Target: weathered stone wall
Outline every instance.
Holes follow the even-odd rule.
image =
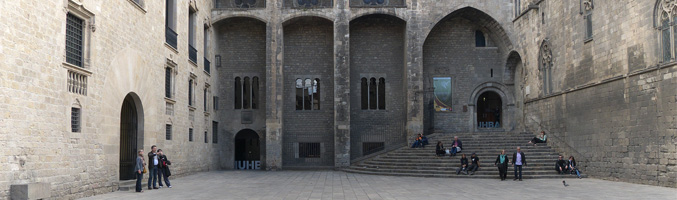
[[[334,166],[334,143],[333,130],[334,118],[333,99],[334,95],[333,70],[333,46],[333,22],[323,18],[315,17],[301,17],[288,20],[284,27],[284,83],[283,142],[283,166]],[[308,79],[312,80],[319,79],[319,94],[320,100],[319,111],[314,107],[310,110],[297,110],[297,79],[301,79],[304,83]],[[320,143],[320,158],[307,158],[299,157],[299,143]],[[311,102],[311,106],[316,103]]]
[[[621,3],[613,3],[606,1],[596,1],[592,10],[593,40],[585,40],[584,19],[579,5],[563,1],[542,1],[515,21],[515,28],[518,32],[518,38],[529,38],[515,41],[525,64],[526,104],[524,112],[527,129],[533,131],[544,130],[549,133],[550,144],[566,156],[574,155],[587,174],[597,178],[671,187],[677,187],[677,132],[675,128],[675,104],[677,93],[674,77],[675,66],[671,63],[660,63],[658,31],[654,29],[653,20],[655,1],[629,1]],[[538,65],[538,49],[545,38],[551,45],[553,60],[553,93],[545,95],[542,91],[542,78]]]
[[[234,165],[234,139],[239,131],[246,129],[250,129],[256,131],[260,137],[261,146],[265,149],[265,114],[266,106],[265,95],[267,91],[266,66],[266,24],[256,19],[239,17],[220,21],[214,24],[215,34],[215,55],[221,55],[221,68],[214,68],[219,74],[218,78],[219,84],[217,85],[219,98],[219,109],[216,113],[217,118],[222,122],[221,130],[220,159],[221,167],[227,169],[232,169]],[[235,78],[238,77],[242,80],[246,77],[252,79],[257,76],[259,80],[258,109],[235,109]],[[251,122],[243,122],[243,113],[247,114],[251,112]],[[262,154],[262,160],[265,160],[265,154]]]
[[[386,147],[396,144],[406,143],[404,132],[405,112],[403,80],[404,56],[404,46],[405,22],[395,17],[384,15],[376,15],[372,16],[366,16],[351,21],[350,27],[351,105],[351,137],[351,157],[362,157],[362,142],[384,142]],[[385,109],[363,109],[361,103],[362,94],[361,81],[362,77],[368,79],[375,78],[377,83],[381,77],[385,79],[386,98]]]
[[[95,17],[94,29],[85,27],[91,31],[90,44],[87,48],[90,55],[85,70],[92,73],[87,78],[87,94],[83,95],[67,92],[67,68],[65,64],[65,40],[67,1],[8,1],[0,4],[3,14],[0,24],[0,53],[0,105],[3,109],[0,119],[0,140],[4,150],[0,152],[0,198],[7,198],[11,184],[42,182],[51,183],[52,198],[71,199],[114,191],[119,184],[120,118],[122,102],[127,94],[134,93],[140,102],[144,124],[138,126],[143,129],[140,142],[147,151],[154,144],[162,148],[173,162],[172,171],[177,175],[216,169],[216,145],[203,143],[203,132],[207,130],[211,139],[211,118],[203,114],[202,93],[205,83],[215,85],[210,77],[203,72],[202,25],[197,28],[196,41],[199,59],[197,65],[189,64],[187,46],[187,20],[177,20],[179,40],[177,52],[165,46],[165,10],[164,1],[147,1],[140,8],[131,1],[73,1],[76,8],[89,10]],[[167,59],[177,63],[175,98],[169,101],[164,98],[164,69]],[[197,75],[195,122],[188,121],[187,89],[189,73]],[[81,120],[82,128],[81,132],[71,132],[70,111],[72,106],[79,106],[82,110]],[[198,24],[209,23],[210,1],[200,1],[194,6],[198,8]],[[177,19],[188,19],[189,0],[177,0]],[[195,142],[188,143],[187,130],[192,122],[196,130]],[[168,122],[173,125],[173,140],[165,140],[165,126]],[[165,103],[174,100],[174,115],[165,115]]]

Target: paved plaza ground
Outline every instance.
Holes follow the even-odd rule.
[[[338,171],[212,171],[183,177],[172,180],[173,188],[165,188],[157,190],[146,190],[142,193],[137,193],[133,191],[120,191],[92,197],[87,199],[247,199],[413,199],[417,200],[426,199],[610,199],[677,199],[677,189],[653,186],[607,181],[589,178],[585,179],[566,179],[568,187],[564,187],[561,179],[538,179],[519,181],[491,179],[443,178],[422,178],[368,175],[349,173]]]

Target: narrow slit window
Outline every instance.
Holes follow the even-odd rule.
[[[250,109],[251,103],[251,85],[250,78],[245,76],[243,86],[244,84],[243,91],[243,101],[242,99],[243,105],[243,109]]]
[[[303,96],[304,96],[303,104],[304,110],[311,110],[311,101],[312,95],[311,97],[311,92],[312,86],[311,88],[312,82],[311,84],[311,79],[305,79],[304,84],[304,92]]]
[[[207,94],[208,91],[206,87],[203,91],[203,103],[204,111],[206,112],[208,107]]]
[[[303,110],[303,83],[302,79],[296,79],[296,85],[295,83],[296,89],[296,110]]]
[[[194,136],[193,132],[193,128],[189,128],[189,135],[188,133],[189,137],[189,141],[194,141],[193,138],[193,134]]]
[[[194,94],[193,87],[193,79],[190,79],[189,81],[189,85],[188,98],[189,106],[193,106],[193,92]]]
[[[259,105],[258,106],[259,98],[259,78],[257,77],[253,77],[252,82],[252,90],[251,94],[252,104],[252,109],[258,109]]]
[[[379,79],[378,88],[378,109],[381,110],[385,110],[386,106],[386,102],[385,98],[386,94],[386,85],[384,77]]]
[[[312,86],[313,93],[312,97],[313,105],[313,109],[315,110],[319,110],[320,108],[320,79],[314,79],[313,82],[313,88]]]
[[[171,68],[167,67],[166,66],[165,73],[165,97],[170,98],[172,98],[171,91]]]
[[[375,78],[371,78],[369,84],[369,109],[377,109],[377,100],[376,95],[377,97],[376,91],[377,87],[376,80]]]
[[[166,124],[166,140],[172,140],[172,125],[170,124]]]
[[[235,91],[234,96],[235,99],[234,100],[235,106],[234,104],[235,109],[242,109],[242,85],[240,77],[236,77],[235,79],[234,90]]]
[[[72,132],[80,132],[81,130],[81,109],[79,108],[73,107],[71,111],[71,124]]]
[[[361,81],[361,109],[363,110],[367,110],[368,108],[368,85],[367,80],[366,78],[362,78]]]

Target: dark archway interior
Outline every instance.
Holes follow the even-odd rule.
[[[502,104],[501,97],[497,93],[488,91],[490,92],[485,92],[480,95],[477,101],[477,121],[478,127],[483,128],[497,128],[501,126],[496,123],[501,124]]]
[[[235,161],[260,161],[260,142],[258,134],[254,131],[249,129],[245,129],[238,132],[235,138]]]
[[[138,131],[138,121],[137,109],[133,99],[131,95],[127,95],[124,100],[121,111],[120,132],[120,180],[129,180],[135,178],[133,171],[136,160],[137,155]]]

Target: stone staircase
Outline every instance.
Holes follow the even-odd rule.
[[[519,145],[527,158],[527,164],[523,169],[523,178],[576,178],[576,175],[558,175],[554,168],[558,153],[545,144],[539,144],[535,147],[526,143],[536,135],[529,133],[517,133],[489,132],[487,133],[455,133],[451,134],[439,133],[428,136],[430,144],[423,148],[416,148],[404,147],[364,160],[354,163],[343,171],[356,173],[380,175],[434,177],[477,178],[499,178],[498,170],[494,163],[501,150],[505,149],[510,160],[516,148]],[[456,174],[456,170],[460,165],[461,152],[452,158],[448,156],[438,157],[434,154],[437,141],[442,141],[446,149],[450,147],[454,136],[458,136],[463,143],[463,150],[470,162],[470,156],[474,151],[480,159],[480,169],[473,175]],[[508,179],[512,179],[514,175],[512,166],[508,166]]]

